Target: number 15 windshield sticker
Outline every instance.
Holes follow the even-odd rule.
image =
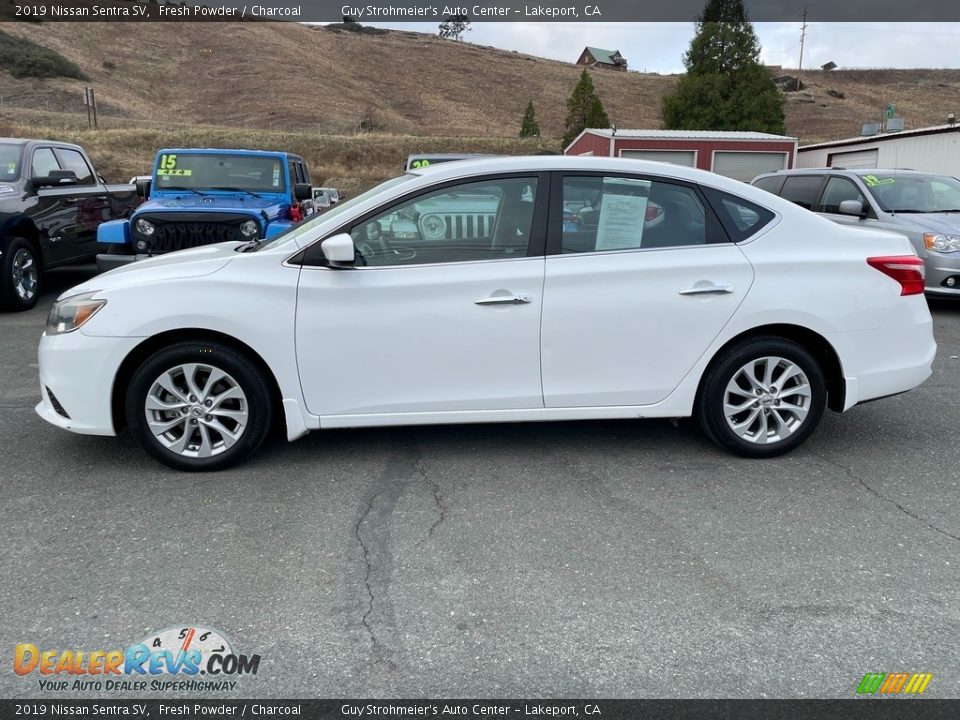
[[[158,176],[192,176],[192,169],[183,169],[177,168],[177,154],[165,154],[160,156],[160,161],[158,171]]]

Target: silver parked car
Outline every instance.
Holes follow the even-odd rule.
[[[842,224],[895,231],[908,237],[921,258],[925,260],[925,293],[960,297],[960,181],[955,177],[908,170],[849,169],[831,168],[788,170],[759,176],[752,181],[753,185],[773,193]]]

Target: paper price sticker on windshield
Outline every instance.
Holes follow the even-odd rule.
[[[874,187],[882,185],[895,184],[895,178],[879,178],[874,175],[864,175],[863,179],[866,185],[870,187]]]
[[[175,168],[167,169],[163,169],[159,169],[157,174],[160,176],[192,176],[192,169],[179,169]]]

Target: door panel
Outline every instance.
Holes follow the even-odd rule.
[[[500,261],[337,270],[305,267],[301,272],[297,306],[296,345],[301,381],[309,412],[320,415],[541,408],[539,328],[544,267],[542,256]],[[477,300],[508,295],[525,296],[529,302],[477,304]]]
[[[547,258],[542,329],[542,368],[545,407],[644,405],[662,401],[676,388],[740,305],[753,280],[752,267],[735,244],[618,253],[556,256]],[[708,284],[731,289],[727,294],[680,294],[686,290],[709,290]]]

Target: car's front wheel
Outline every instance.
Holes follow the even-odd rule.
[[[722,447],[741,456],[758,458],[771,457],[789,452],[805,441],[815,429],[823,414],[826,402],[826,381],[820,366],[808,350],[794,341],[776,337],[754,337],[730,348],[710,367],[704,379],[696,409],[697,419],[707,435]]]
[[[270,388],[261,370],[237,350],[218,342],[183,342],[159,351],[145,360],[135,372],[128,387],[125,403],[127,423],[140,445],[162,463],[176,469],[191,471],[213,471],[233,466],[250,456],[266,439],[272,419]]]

